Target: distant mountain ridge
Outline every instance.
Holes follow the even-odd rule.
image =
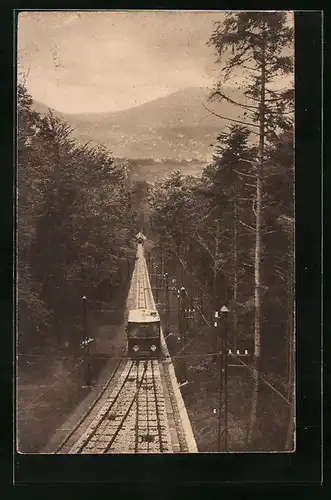
[[[33,100],[32,108],[37,112],[41,114],[46,114],[50,110],[57,116],[61,118],[65,117],[66,116],[62,113],[46,105],[39,102],[40,101]]]
[[[230,122],[217,117],[207,111],[206,106],[225,117],[234,118],[240,116],[241,109],[227,102],[209,102],[210,89],[202,88],[188,88],[123,111],[96,113],[68,114],[52,110],[55,115],[64,120],[74,128],[73,134],[79,142],[101,143],[108,147],[116,157],[122,158],[187,159],[195,158],[204,161],[212,154],[211,144]],[[35,100],[33,107],[37,112],[46,113],[49,108]],[[242,101],[244,97],[231,89],[225,89],[226,93],[236,100]]]

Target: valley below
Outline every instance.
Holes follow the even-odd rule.
[[[48,113],[50,109],[53,115],[66,122],[72,128],[72,136],[80,143],[88,143],[92,145],[102,145],[109,149],[118,161],[128,161],[135,166],[135,171],[130,167],[132,176],[151,183],[157,176],[158,180],[179,168],[184,174],[199,175],[204,167],[212,158],[214,145],[218,135],[224,131],[230,122],[214,115],[209,109],[231,119],[240,117],[240,109],[227,101],[218,102],[210,101],[211,89],[195,87],[185,89],[132,108],[120,111],[99,113],[66,114],[50,108],[40,103],[35,101],[33,106],[35,111],[44,114]],[[226,89],[229,96],[239,102],[243,100],[242,95],[234,94],[233,89]]]

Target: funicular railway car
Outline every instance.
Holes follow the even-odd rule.
[[[161,354],[160,329],[160,318],[158,312],[155,310],[139,309],[129,310],[126,329],[128,346],[128,356],[134,358],[158,358]]]

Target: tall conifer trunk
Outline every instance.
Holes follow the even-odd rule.
[[[251,414],[248,436],[248,441],[252,442],[254,430],[256,424],[259,383],[259,376],[261,353],[261,274],[262,220],[263,173],[264,155],[265,119],[265,88],[266,84],[265,59],[265,37],[264,29],[262,33],[263,41],[261,63],[261,93],[259,109],[259,156],[257,168],[255,209],[253,208],[255,215],[255,245],[254,268],[254,306],[255,310],[254,329],[254,357],[252,375],[252,391]]]
[[[214,222],[216,222],[215,243],[215,253],[214,257],[213,274],[213,297],[214,309],[216,310],[219,306],[218,302],[217,283],[218,267],[217,269],[218,264],[219,242],[219,234],[220,230],[219,225],[219,221],[218,219]]]
[[[234,267],[233,290],[233,303],[234,307],[233,322],[233,336],[232,347],[235,353],[236,352],[237,346],[238,322],[237,310],[238,292],[238,259],[237,236],[237,220],[238,216],[237,203],[237,188],[235,188],[234,199]]]

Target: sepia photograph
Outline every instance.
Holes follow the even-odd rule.
[[[17,18],[16,47],[16,207],[17,240],[16,259],[16,451],[22,454],[157,454],[295,452],[296,446],[295,250],[294,41],[294,13],[290,11],[208,11],[162,10],[36,11],[21,11]]]

